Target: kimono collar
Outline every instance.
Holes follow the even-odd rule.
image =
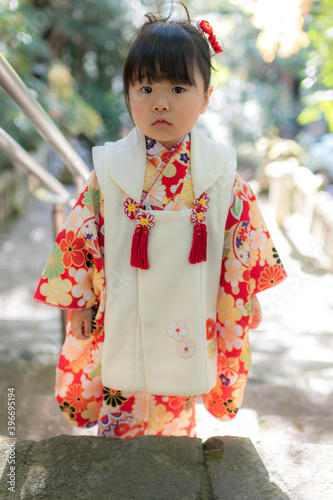
[[[126,137],[114,143],[109,142],[105,143],[105,165],[109,174],[117,185],[131,198],[140,202],[144,184],[146,165],[146,143],[145,136],[136,126]],[[227,167],[228,160],[226,152],[221,154],[221,150],[217,154],[217,150],[213,146],[215,143],[203,135],[195,127],[191,131],[191,169],[195,199],[211,187],[223,173],[223,167]]]
[[[165,164],[176,154],[178,150],[184,142],[190,141],[190,134],[188,133],[174,145],[169,149],[160,142],[145,136],[146,146],[147,160],[150,161],[150,157],[159,156],[161,152],[166,155],[169,159],[163,162]]]

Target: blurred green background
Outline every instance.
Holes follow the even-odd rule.
[[[260,166],[279,157],[297,156],[301,162],[315,171],[324,169],[331,183],[333,179],[333,168],[327,158],[333,154],[332,134],[333,130],[333,9],[331,0],[224,0],[187,0],[193,20],[208,19],[225,51],[214,58],[217,71],[213,75],[214,90],[211,108],[200,123],[211,137],[237,148],[240,169],[245,178],[252,178]],[[0,0],[0,50],[66,136],[87,150],[96,144],[117,139],[132,126],[122,96],[122,66],[130,36],[126,36],[143,22],[144,13],[155,6],[155,2],[144,0],[50,0]],[[1,126],[26,149],[31,151],[38,148],[42,140],[27,120],[5,94],[0,92]],[[11,167],[9,160],[0,152],[0,171]]]

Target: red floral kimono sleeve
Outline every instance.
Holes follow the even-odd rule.
[[[53,246],[34,295],[33,300],[52,306],[69,310],[93,307],[100,303],[104,296],[104,289],[103,252],[104,240],[103,229],[104,225],[103,210],[103,202],[95,172],[91,172],[84,188],[58,236]]]
[[[259,209],[254,193],[248,184],[237,174],[231,194],[231,202],[226,223],[224,249],[221,271],[216,320],[216,344],[218,356],[218,371],[217,384],[208,394],[202,395],[203,402],[210,413],[220,420],[228,420],[234,417],[241,406],[248,373],[251,363],[251,353],[249,337],[249,324],[251,320],[251,296],[278,284],[286,278],[286,273],[282,264]]]

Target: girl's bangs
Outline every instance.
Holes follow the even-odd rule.
[[[136,57],[132,57],[132,67],[130,70],[130,80],[132,85],[137,81],[141,82],[146,79],[150,83],[159,82],[166,79],[175,84],[186,84],[192,86],[196,84],[194,76],[194,71],[197,61],[196,53],[191,40],[178,40],[174,33],[171,41],[168,37],[156,38],[145,44],[138,48]]]

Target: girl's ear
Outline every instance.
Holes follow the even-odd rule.
[[[213,91],[213,87],[211,86],[209,86],[207,91],[205,95],[204,94],[204,99],[203,104],[201,109],[200,114],[204,114],[206,111],[208,107],[211,95]]]

